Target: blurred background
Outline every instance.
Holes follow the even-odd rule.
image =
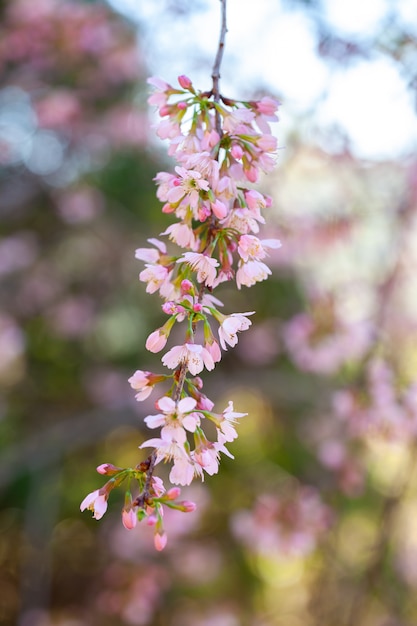
[[[417,8],[413,0],[288,0],[228,0],[228,33],[222,71],[222,94],[243,100],[271,94],[282,101],[277,168],[259,186],[274,198],[263,237],[280,237],[284,246],[268,259],[274,275],[266,282],[238,292],[225,283],[218,290],[227,312],[255,310],[254,325],[205,380],[205,391],[220,412],[232,398],[236,410],[250,413],[240,424],[239,439],[230,446],[236,460],[223,459],[220,475],[182,490],[185,498],[198,501],[196,514],[175,513],[165,520],[170,542],[163,554],[154,552],[151,529],[140,526],[128,533],[120,523],[121,495],[112,494],[108,513],[99,523],[79,511],[80,500],[104,482],[94,468],[104,462],[133,467],[144,458],[137,448],[147,435],[142,418],[154,411],[153,398],[138,405],[126,379],[137,369],[161,371],[159,357],[144,350],[145,339],[164,319],[157,296],[146,296],[133,251],[170,224],[155,197],[154,175],[173,166],[152,134],[153,112],[147,109],[146,77],[155,74],[174,84],[178,74],[188,74],[199,89],[208,89],[219,35],[219,0],[96,0],[8,0],[0,7],[0,625],[30,626],[411,626],[417,624],[417,478],[416,473],[417,371],[417,158]]]

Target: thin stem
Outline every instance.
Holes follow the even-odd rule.
[[[213,67],[212,74],[213,85],[212,90],[213,97],[215,102],[219,102],[220,98],[220,91],[219,87],[220,75],[220,68],[223,56],[225,43],[225,39],[227,31],[226,14],[226,6],[227,0],[220,0],[221,6],[221,27],[218,48]],[[220,137],[222,136],[221,121],[220,113],[215,109],[216,129]]]
[[[146,465],[146,476],[144,488],[141,494],[135,500],[134,504],[140,507],[140,508],[144,508],[148,500],[151,496],[150,489],[151,491],[151,482],[156,461],[156,451],[153,451],[152,453],[145,462],[140,465]]]
[[[176,404],[179,402],[184,384],[185,379],[187,371],[187,363],[182,363],[176,373],[177,378],[176,387],[172,398]]]

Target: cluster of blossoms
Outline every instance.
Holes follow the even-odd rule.
[[[398,389],[398,382],[391,367],[381,359],[375,359],[368,365],[366,393],[352,389],[336,392],[334,399],[334,411],[339,418],[346,426],[348,438],[367,440],[371,438],[381,438],[391,441],[413,442],[417,433],[417,387],[415,383],[401,390]]]
[[[161,461],[173,463],[168,478],[173,485],[189,485],[194,478],[217,473],[221,453],[233,458],[226,445],[236,438],[235,422],[246,413],[236,413],[232,401],[220,414],[213,411],[214,403],[202,393],[203,382],[198,375],[205,369],[211,371],[222,358],[222,351],[238,344],[238,333],[250,328],[252,312],[224,314],[219,311],[223,303],[212,295],[212,290],[224,281],[236,280],[238,289],[266,280],[271,271],[264,261],[269,250],[281,247],[278,239],[258,239],[259,225],[265,223],[261,210],[271,205],[271,199],[248,186],[258,180],[260,171],[269,172],[273,166],[277,140],[270,132],[269,122],[276,121],[277,102],[267,96],[258,101],[243,102],[227,99],[214,92],[197,92],[187,76],[180,76],[178,89],[157,78],[148,79],[155,89],[148,102],[157,106],[162,120],[157,127],[157,136],[169,141],[169,153],[178,163],[174,173],[160,172],[156,177],[158,199],[164,203],[162,211],[178,218],[162,234],[184,251],[176,254],[170,254],[165,241],[150,238],[151,248],[136,249],[136,258],[146,263],[139,277],[149,293],[159,293],[163,301],[162,310],[168,317],[167,321],[147,337],[146,348],[155,354],[164,349],[175,324],[185,322],[184,344],[171,347],[162,357],[162,363],[173,373],[161,374],[137,370],[129,380],[138,401],[146,400],[158,383],[171,380],[170,390],[156,401],[157,414],[147,416],[144,421],[150,429],[160,428],[160,436],[145,441],[139,448],[154,448],[148,459],[133,470],[115,469],[109,465],[102,466],[113,476],[103,488],[86,497],[81,508],[92,508],[97,519],[104,513],[110,490],[128,477],[139,482],[139,495],[134,501],[128,490],[122,523],[128,528],[134,527],[137,517],[155,521],[157,549],[164,547],[166,539],[162,524],[162,503],[186,512],[193,508],[190,503],[175,503],[179,487],[165,491],[161,479],[153,477],[154,467]],[[217,436],[214,441],[209,439],[204,428],[209,421]]]
[[[290,557],[303,557],[308,555],[315,549],[318,542],[332,522],[332,515],[330,510],[322,501],[318,492],[313,487],[300,487],[293,493],[285,497],[269,494],[265,494],[259,497],[253,510],[237,512],[232,521],[232,529],[235,535],[250,551],[265,555],[278,554]]]
[[[344,316],[340,306],[329,297],[312,299],[310,303],[310,312],[299,313],[288,322],[284,328],[283,340],[291,358],[299,369],[313,373],[330,375],[338,371],[347,363],[361,359],[366,353],[374,339],[372,325],[366,320],[348,321]]]

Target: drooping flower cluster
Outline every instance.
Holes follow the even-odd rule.
[[[226,446],[237,437],[235,422],[246,413],[236,413],[232,401],[220,414],[213,411],[214,403],[202,393],[202,380],[198,375],[205,369],[211,371],[222,358],[222,351],[238,344],[238,333],[249,329],[253,312],[222,314],[218,308],[224,305],[211,293],[221,282],[235,280],[238,289],[267,279],[271,271],[264,261],[269,250],[281,247],[278,239],[259,239],[259,225],[266,223],[261,210],[271,205],[271,198],[247,186],[257,181],[260,171],[269,172],[273,166],[277,141],[270,131],[269,122],[276,121],[277,102],[267,96],[258,101],[240,102],[225,98],[213,92],[197,92],[187,76],[180,76],[178,89],[157,78],[148,79],[156,89],[149,99],[150,104],[157,106],[162,120],[157,126],[157,136],[169,141],[168,153],[176,159],[175,173],[159,172],[156,177],[158,199],[164,203],[162,211],[178,218],[161,234],[182,249],[170,252],[164,240],[150,239],[151,248],[137,248],[135,256],[146,264],[139,276],[149,294],[158,293],[163,300],[162,310],[168,317],[167,321],[147,337],[146,348],[155,354],[165,349],[174,324],[185,322],[185,335],[183,344],[172,346],[162,357],[162,362],[172,373],[160,375],[138,369],[129,380],[139,402],[148,398],[157,384],[169,380],[173,383],[170,390],[156,401],[157,414],[147,416],[144,421],[150,429],[161,429],[159,435],[144,442],[139,448],[154,448],[148,460],[133,470],[122,470],[102,489],[88,496],[82,506],[94,508],[96,519],[104,513],[109,490],[129,475],[139,482],[140,495],[133,501],[129,495],[123,514],[125,527],[132,527],[137,517],[157,518],[156,548],[162,548],[162,502],[173,506],[172,499],[153,475],[155,465],[162,461],[173,463],[168,479],[175,485],[189,485],[194,478],[217,473],[221,453],[233,458]],[[205,430],[208,421],[215,425],[216,440],[210,440]],[[202,329],[201,342],[196,341],[198,327]],[[177,508],[191,510],[180,503]]]
[[[320,538],[329,527],[332,520],[332,515],[330,510],[322,501],[318,492],[314,488],[303,486],[290,495],[285,497],[269,494],[264,494],[258,498],[252,511],[243,511],[237,512],[232,520],[232,529],[236,537],[251,551],[266,555],[280,554],[289,557],[299,557],[306,556],[314,550]]]

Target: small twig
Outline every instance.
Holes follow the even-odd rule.
[[[218,48],[213,67],[212,74],[213,85],[212,92],[215,102],[219,102],[220,98],[219,82],[220,80],[220,68],[223,56],[225,43],[225,37],[227,32],[226,13],[226,6],[227,0],[220,0],[221,6],[221,27]],[[221,118],[219,113],[216,108],[215,112],[216,122],[216,129],[221,138],[222,135],[221,122]]]
[[[184,384],[186,374],[188,370],[186,362],[183,362],[180,366],[176,373],[177,380],[176,384],[176,388],[172,397],[172,398],[176,404],[179,402]]]
[[[153,451],[152,453],[145,462],[140,465],[146,464],[147,467],[146,472],[146,476],[144,488],[142,492],[135,500],[133,504],[139,506],[140,508],[144,508],[148,500],[152,497],[150,492],[151,490],[151,482],[156,461],[156,451]]]

